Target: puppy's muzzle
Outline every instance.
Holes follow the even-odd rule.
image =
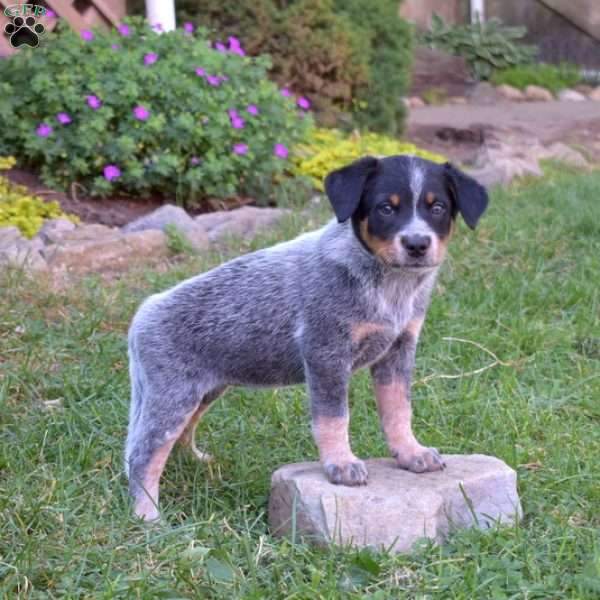
[[[412,258],[420,258],[424,257],[431,245],[432,241],[430,235],[413,234],[409,235],[403,235],[400,240],[408,255]]]

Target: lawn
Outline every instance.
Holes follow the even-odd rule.
[[[270,473],[281,463],[315,459],[304,389],[229,391],[198,427],[198,444],[216,456],[213,466],[199,465],[183,451],[175,451],[167,466],[162,486],[163,524],[148,527],[132,519],[122,467],[129,392],[126,350],[127,326],[140,299],[227,258],[219,255],[177,261],[168,269],[141,271],[109,284],[94,277],[57,292],[42,281],[28,281],[15,271],[0,275],[0,596],[15,598],[402,598],[591,598],[600,596],[600,297],[600,174],[572,174],[555,170],[541,181],[523,183],[494,192],[490,209],[475,234],[460,224],[429,312],[418,351],[414,397],[416,431],[422,442],[448,453],[486,453],[500,457],[517,470],[525,518],[517,526],[484,532],[473,530],[454,535],[443,547],[422,543],[408,556],[334,548],[320,549],[270,537],[265,520]],[[351,389],[353,447],[360,457],[386,456],[367,373],[356,374]],[[314,227],[328,217],[325,207],[315,207],[309,218],[299,213],[251,247],[264,246]],[[248,246],[232,243],[230,253],[248,251]],[[499,364],[479,346],[493,352],[503,364]]]

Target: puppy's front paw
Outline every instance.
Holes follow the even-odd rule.
[[[443,470],[446,466],[441,455],[436,448],[428,448],[419,445],[418,447],[412,447],[408,449],[399,448],[394,450],[393,454],[397,461],[400,468],[408,470],[415,473],[422,473]]]
[[[368,472],[365,463],[356,457],[351,460],[341,461],[325,461],[323,465],[325,473],[329,481],[334,484],[340,484],[350,486],[366,485],[368,477]]]

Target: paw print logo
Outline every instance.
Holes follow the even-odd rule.
[[[32,15],[25,18],[18,16],[13,19],[13,22],[5,25],[4,32],[11,37],[9,39],[11,45],[16,48],[26,45],[34,48],[39,45],[39,36],[44,34],[46,28],[40,23],[36,23],[36,20]]]

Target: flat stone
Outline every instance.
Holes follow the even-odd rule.
[[[510,101],[523,101],[526,99],[524,93],[519,89],[513,86],[507,84],[503,84],[496,87],[496,92],[504,99]]]
[[[418,539],[425,537],[441,542],[455,529],[477,526],[485,530],[497,523],[511,524],[522,512],[516,486],[516,472],[498,458],[482,455],[445,455],[446,469],[441,472],[416,474],[397,468],[393,459],[375,459],[366,461],[369,469],[369,483],[364,487],[350,487],[330,484],[326,479],[320,464],[311,462],[286,465],[276,470],[272,475],[269,505],[269,524],[273,535],[300,536],[320,544],[335,543],[360,547],[390,548],[397,552],[408,552]]]
[[[125,233],[153,229],[160,230],[164,230],[166,225],[171,224],[181,229],[186,225],[193,224],[193,220],[183,208],[170,204],[166,204],[148,214],[138,218],[124,226],[120,229]]]
[[[200,215],[195,218],[195,222],[206,230],[210,241],[215,241],[227,236],[236,236],[248,239],[252,238],[259,230],[271,227],[290,211],[274,208],[260,208],[249,206],[245,206],[231,211],[221,211]]]
[[[46,269],[47,265],[36,244],[24,238],[20,238],[13,244],[9,246],[0,247],[0,266],[8,265],[24,269],[28,271],[38,271]]]
[[[533,85],[529,85],[525,88],[524,92],[526,100],[531,101],[551,101],[554,99],[553,95],[550,91],[545,88],[538,86]]]
[[[0,248],[7,248],[15,245],[18,241],[26,239],[22,235],[19,229],[15,226],[8,226],[6,227],[0,227]]]
[[[588,98],[595,101],[600,101],[600,86],[598,87],[597,87],[589,93]]]
[[[78,273],[114,271],[119,270],[134,264],[146,262],[150,259],[162,258],[168,255],[165,234],[158,230],[152,230],[123,234],[116,230],[112,230],[112,235],[91,239],[70,240],[65,243],[48,245],[43,250],[43,254],[52,269]]]
[[[573,89],[562,89],[558,94],[558,98],[560,101],[577,102],[586,101],[586,96],[582,93]]]
[[[34,237],[34,239],[40,239],[44,244],[55,243],[63,233],[74,230],[76,226],[73,222],[67,219],[50,219],[45,222]]]
[[[422,108],[426,106],[426,105],[425,101],[421,98],[417,96],[413,96],[413,97],[408,98],[408,104],[409,108],[414,109]]]
[[[93,241],[105,238],[113,238],[119,235],[119,230],[115,228],[111,228],[101,224],[83,224],[71,229],[57,229],[45,233],[45,237],[49,243],[64,244],[69,242],[86,241]]]

